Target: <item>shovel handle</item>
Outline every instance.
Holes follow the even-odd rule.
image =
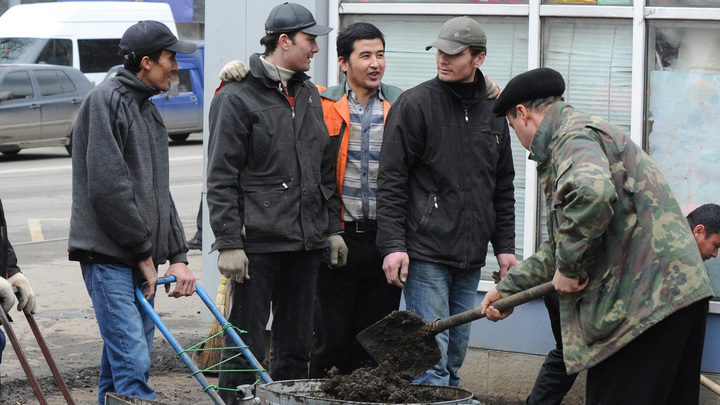
[[[517,293],[505,298],[493,302],[492,306],[499,310],[500,312],[504,312],[517,306],[534,300],[555,291],[551,281],[545,283]],[[480,319],[486,316],[481,311],[481,307],[477,307],[446,318],[439,319],[433,322],[431,328],[436,334],[453,327]]]

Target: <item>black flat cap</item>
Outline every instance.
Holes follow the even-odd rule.
[[[512,78],[501,92],[496,101],[492,110],[495,115],[499,117],[504,117],[507,111],[517,105],[527,101],[553,96],[562,96],[565,90],[565,81],[560,73],[550,68],[543,67],[527,71]]]
[[[300,31],[309,35],[320,36],[328,34],[333,29],[328,27],[317,24],[311,12],[306,8],[299,4],[286,2],[272,9],[265,23],[266,34],[289,33]]]
[[[151,20],[144,20],[137,23],[127,29],[123,35],[119,44],[122,52],[126,59],[130,59],[141,58],[154,52],[164,49],[178,53],[186,54],[193,53],[197,48],[197,44],[187,41],[179,40],[166,25],[160,22]]]

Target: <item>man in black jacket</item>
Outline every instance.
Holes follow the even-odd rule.
[[[492,100],[485,99],[486,85],[480,68],[486,56],[486,36],[480,24],[468,17],[457,17],[444,24],[437,39],[425,49],[436,47],[438,76],[405,92],[391,108],[386,122],[379,168],[377,197],[378,247],[384,258],[383,266],[388,282],[404,288],[406,306],[428,321],[452,315],[474,307],[481,269],[485,264],[488,242],[492,242],[502,274],[515,264],[514,171],[507,123],[491,114]],[[469,323],[436,335],[443,356],[439,363],[418,378],[416,382],[455,386],[459,384],[458,371],[465,357],[470,331]]]
[[[219,250],[218,270],[233,281],[233,302],[229,320],[235,326],[247,331],[242,338],[259,362],[263,362],[266,352],[263,334],[272,308],[272,322],[269,374],[274,380],[307,379],[309,356],[312,344],[313,317],[317,275],[324,252],[331,267],[344,267],[347,256],[340,219],[340,199],[336,192],[332,153],[318,90],[305,73],[310,67],[311,59],[319,50],[315,37],[327,34],[332,29],[317,24],[309,10],[295,3],[283,3],[272,10],[265,24],[266,35],[261,40],[266,53],[251,55],[249,65],[250,71],[243,81],[227,83],[213,98],[209,116],[208,204],[211,224],[215,237],[213,248]],[[257,378],[250,373],[221,372],[219,377],[220,395],[228,405],[238,403],[237,395],[228,392],[241,384],[253,384]],[[249,369],[248,362],[241,357],[233,357],[239,350],[225,349],[221,370]],[[225,346],[235,346],[227,336]]]

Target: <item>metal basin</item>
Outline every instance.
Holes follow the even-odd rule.
[[[281,381],[260,385],[257,389],[257,395],[261,404],[272,405],[332,405],[355,404],[379,404],[376,402],[360,402],[346,401],[327,398],[323,398],[323,393],[320,388],[324,380],[318,379],[313,380],[291,380]],[[436,390],[438,397],[447,398],[446,400],[431,403],[440,405],[461,404],[471,404],[473,401],[472,392],[455,387],[412,384],[416,386]],[[426,402],[422,405],[431,404],[430,402]]]

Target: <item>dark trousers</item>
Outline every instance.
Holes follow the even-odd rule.
[[[526,400],[525,404],[530,405],[557,405],[561,403],[564,397],[571,388],[578,374],[568,375],[566,369],[563,357],[563,350],[561,332],[559,302],[559,296],[557,292],[554,292],[544,297],[544,301],[549,315],[552,331],[556,344],[556,348],[549,352],[541,368],[531,393]]]
[[[248,253],[250,279],[240,284],[233,282],[233,302],[228,322],[248,333],[240,333],[241,338],[259,362],[264,363],[266,350],[264,339],[264,333],[272,307],[273,318],[271,330],[269,373],[273,380],[307,379],[308,373],[308,365],[312,343],[313,318],[317,276],[322,251],[283,252],[260,254]],[[218,384],[220,388],[235,389],[238,385],[254,383],[259,377],[253,372],[220,372]],[[221,370],[246,370],[251,368],[249,361],[243,356],[239,356],[221,365]],[[227,405],[238,404],[238,398],[235,392],[220,389],[220,395]],[[239,349],[223,349],[221,358],[225,360],[238,353]],[[226,333],[224,341],[225,348],[237,346]]]
[[[699,404],[699,381],[709,300],[705,299],[678,311],[653,326],[609,358],[588,370],[586,404],[593,405],[605,404],[626,405]]]
[[[322,378],[327,376],[327,371],[335,365],[342,374],[347,374],[359,368],[377,365],[356,340],[357,333],[378,321],[394,310],[398,310],[402,290],[387,283],[382,267],[382,260],[375,244],[376,231],[358,233],[353,223],[347,223],[343,237],[349,250],[347,265],[339,269],[330,269],[322,265],[318,276],[317,303],[315,310],[315,341],[310,364],[310,378]]]
[[[195,239],[202,240],[202,205],[203,207],[202,199],[202,195],[201,197],[199,209],[197,215],[196,222],[197,230],[194,236]]]

